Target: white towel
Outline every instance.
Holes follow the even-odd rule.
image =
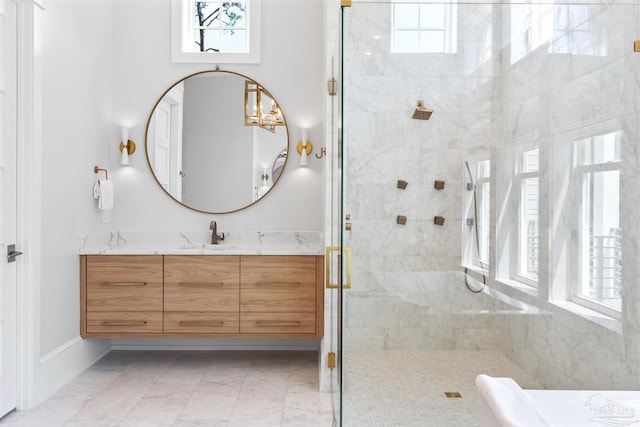
[[[552,426],[552,424],[544,417],[519,386],[512,378],[495,378],[482,374],[476,378],[476,383],[478,394],[478,403],[486,405],[485,409],[489,410],[491,414],[490,419],[481,420],[481,426],[502,427],[527,427],[532,426],[541,427]]]
[[[113,183],[109,180],[98,180],[94,187],[94,198],[98,199],[98,208],[104,211],[108,211],[113,209]]]

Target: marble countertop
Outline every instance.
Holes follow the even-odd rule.
[[[324,255],[324,243],[319,232],[263,232],[259,231],[247,232],[225,232],[225,239],[218,244],[211,244],[211,231],[133,231],[118,230],[107,232],[84,235],[79,238],[79,254],[83,255],[96,254],[152,254],[175,255],[192,255],[196,254],[211,255]]]

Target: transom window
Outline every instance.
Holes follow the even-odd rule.
[[[260,46],[259,42],[260,24],[260,1],[254,0],[231,2],[208,0],[172,0],[172,62],[204,62],[227,63],[256,63],[260,61]]]
[[[452,4],[399,3],[393,3],[392,8],[392,44],[391,51],[395,53],[457,53],[457,12],[456,5]]]
[[[620,172],[621,164],[620,147],[621,131],[577,141],[574,152],[574,171],[576,178],[579,201],[579,245],[578,262],[579,276],[574,298],[577,302],[606,312],[607,310],[620,311],[621,307],[622,269],[622,230],[620,224]]]

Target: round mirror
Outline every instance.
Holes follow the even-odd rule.
[[[289,141],[287,125],[278,103],[264,87],[249,77],[231,71],[213,70],[192,74],[172,85],[155,104],[148,120],[145,139],[147,159],[155,179],[165,192],[177,202],[191,209],[206,213],[229,213],[243,209],[257,202],[275,186],[286,163]]]

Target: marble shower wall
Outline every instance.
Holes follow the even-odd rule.
[[[345,346],[361,348],[401,348],[421,343],[424,348],[453,348],[452,340],[431,339],[429,332],[430,324],[415,325],[415,307],[390,295],[385,288],[387,273],[414,271],[459,271],[461,262],[461,231],[464,161],[487,157],[491,147],[499,142],[496,114],[499,97],[499,80],[495,74],[499,69],[496,55],[485,53],[486,24],[494,19],[495,10],[492,6],[458,5],[458,15],[460,22],[457,53],[444,55],[390,54],[391,5],[387,3],[355,3],[347,12],[345,50],[345,108],[344,136],[346,197],[344,212],[351,215],[354,230],[346,236],[346,242],[353,250],[352,274],[354,286],[345,296]],[[374,324],[368,304],[394,308],[385,325]],[[417,100],[424,100],[426,106],[435,111],[429,121],[411,119]],[[434,190],[434,180],[445,180],[445,190]],[[432,218],[437,215],[446,218],[443,226],[435,225]],[[397,215],[407,216],[407,225],[396,224]],[[396,187],[398,179],[409,183],[405,191]],[[450,285],[464,287],[461,281]]]
[[[632,52],[632,41],[638,37],[640,18],[637,5],[592,5],[554,6],[555,31],[551,41],[524,55],[511,40],[527,40],[527,29],[511,27],[516,5],[458,4],[458,53],[442,55],[390,54],[390,4],[354,3],[347,13],[345,32],[345,213],[350,213],[354,231],[344,236],[353,253],[353,288],[345,293],[345,344],[346,348],[478,348],[482,343],[443,340],[430,333],[431,324],[416,324],[419,308],[390,294],[387,283],[393,272],[460,271],[461,255],[464,162],[492,158],[492,241],[499,241],[505,222],[517,215],[514,207],[505,201],[514,151],[538,145],[541,155],[540,246],[540,284],[537,292],[507,286],[495,264],[505,253],[492,249],[489,284],[502,292],[542,309],[551,315],[509,315],[500,320],[497,340],[489,340],[546,386],[564,388],[636,388],[640,386],[640,317],[633,313],[640,303],[639,260],[640,233],[637,146],[640,118],[638,114],[640,55]],[[575,199],[568,194],[571,145],[574,140],[615,130],[623,130],[622,213],[625,302],[621,323],[587,313],[578,314],[570,304],[562,303],[567,288],[578,274],[570,267],[576,245],[573,231]],[[429,122],[410,119],[418,98],[435,111]],[[435,214],[447,218],[442,228],[430,222]],[[446,181],[445,191],[437,191],[432,187],[435,179]],[[395,188],[398,178],[409,182],[406,191]],[[407,216],[407,225],[396,225],[396,215]]]

